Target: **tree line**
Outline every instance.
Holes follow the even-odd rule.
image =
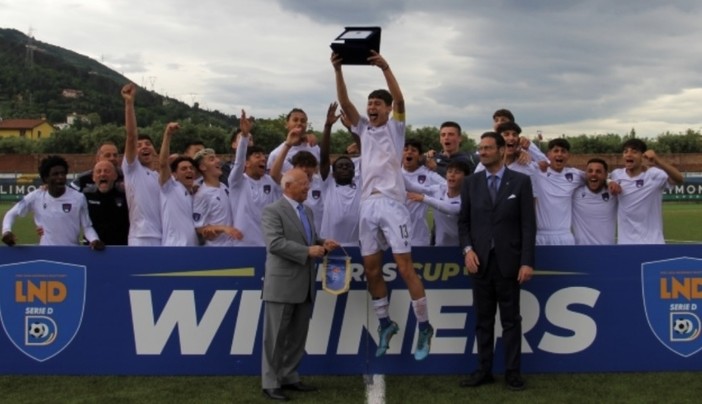
[[[113,123],[97,125],[90,123],[79,123],[74,127],[56,131],[52,137],[38,140],[32,140],[24,138],[0,138],[0,154],[44,154],[48,153],[75,154],[93,154],[100,143],[110,141],[116,144],[121,151],[124,147],[125,135],[124,127]],[[228,127],[215,125],[208,121],[199,121],[195,118],[188,118],[181,121],[181,135],[173,138],[171,147],[174,152],[183,151],[187,142],[198,140],[212,148],[219,154],[230,153],[230,141],[232,134],[236,129],[236,124]],[[564,136],[571,144],[571,154],[615,154],[621,152],[621,144],[629,138],[636,137],[634,130],[623,136],[616,134]],[[647,145],[658,153],[702,153],[702,133],[688,128],[686,132],[674,133],[666,132],[653,139],[646,139]],[[267,119],[257,118],[252,133],[256,144],[270,151],[284,141],[287,134],[285,127],[285,115],[281,114],[277,118]],[[422,127],[416,128],[407,126],[406,139],[420,140],[425,150],[441,150],[439,139],[439,127]],[[336,124],[332,133],[331,152],[340,155],[353,140],[350,134],[342,125]],[[152,120],[150,125],[139,127],[139,133],[151,135],[156,147],[160,145],[166,122]],[[476,139],[465,134],[460,150],[475,151]],[[544,152],[546,150],[547,140],[538,143]],[[311,131],[321,138],[321,132],[316,130]]]

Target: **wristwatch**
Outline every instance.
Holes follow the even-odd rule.
[[[466,246],[463,250],[463,255],[465,256],[468,252],[472,251],[472,246]]]

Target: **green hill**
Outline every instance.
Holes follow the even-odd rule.
[[[92,124],[113,124],[122,125],[124,121],[123,103],[119,95],[120,88],[129,80],[119,73],[88,57],[69,50],[33,39],[14,29],[0,29],[0,89],[0,118],[38,118],[43,116],[53,123],[64,122],[67,115],[74,112],[94,118],[99,117],[99,121]],[[206,111],[144,89],[140,92],[137,112],[140,126],[148,126],[156,122],[166,122],[174,120],[186,120],[231,129],[237,122],[236,118],[217,111]],[[64,89],[78,90],[82,94],[75,98],[63,97]]]

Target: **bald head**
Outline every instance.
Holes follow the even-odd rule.
[[[294,168],[284,174],[281,180],[281,186],[283,189],[283,193],[288,197],[300,203],[304,202],[306,200],[309,189],[309,180],[307,174],[302,169]]]
[[[113,188],[118,176],[115,166],[109,160],[103,160],[96,163],[93,169],[93,180],[97,187],[98,191],[105,193],[109,191]]]

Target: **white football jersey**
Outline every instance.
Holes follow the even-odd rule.
[[[359,134],[361,139],[362,189],[362,200],[369,198],[374,192],[378,192],[400,203],[404,203],[406,199],[406,194],[402,172],[401,162],[405,138],[405,123],[391,118],[386,124],[379,127],[371,127],[367,118],[361,117],[356,126],[352,128],[353,132]]]
[[[143,237],[161,239],[162,234],[160,194],[159,174],[155,171],[144,167],[136,157],[130,165],[125,157],[122,162],[122,168],[124,175],[124,182],[129,212],[130,225],[129,234],[129,238],[138,238]]]
[[[93,227],[89,217],[86,198],[83,194],[67,186],[65,193],[57,198],[52,197],[46,189],[39,188],[29,193],[13,206],[6,214],[3,220],[3,233],[11,231],[14,221],[17,216],[25,217],[27,213],[33,213],[36,226],[43,229],[43,234],[40,238],[39,245],[65,246],[78,245],[81,228],[89,241],[98,240],[98,236]]]
[[[323,196],[325,207],[323,214],[320,235],[321,238],[335,240],[343,246],[359,246],[359,231],[360,209],[361,185],[354,182],[348,185],[338,185],[331,174],[322,182]]]
[[[612,195],[606,187],[598,192],[593,192],[586,186],[582,186],[575,191],[573,195],[573,225],[572,227],[576,245],[610,245],[615,244],[617,199],[616,196]]]
[[[537,201],[536,205],[537,221],[537,244],[545,245],[568,244],[574,244],[571,228],[572,224],[572,200],[574,191],[584,184],[584,172],[567,166],[559,173],[549,167],[546,172],[539,172],[531,177],[534,187],[534,191]]]
[[[217,225],[233,227],[233,221],[228,187],[221,183],[216,188],[203,183],[203,185],[198,189],[193,198],[193,218],[196,229],[210,225]],[[206,246],[234,246],[234,239],[228,235],[223,233],[213,239],[204,241]]]
[[[172,176],[161,186],[161,213],[163,227],[162,246],[197,246],[198,242],[193,219],[193,198],[189,191],[181,183],[177,181]]]
[[[405,198],[405,204],[410,214],[410,219],[412,223],[412,246],[430,246],[431,236],[426,218],[429,205],[420,202],[410,201]],[[405,180],[406,187],[412,187],[416,186],[429,188],[442,184],[446,184],[446,179],[437,173],[429,169],[425,166],[421,166],[412,172],[402,169]]]
[[[618,244],[665,244],[663,232],[662,209],[662,196],[665,190],[670,187],[667,174],[662,170],[656,167],[650,167],[637,176],[631,177],[627,174],[625,169],[612,170],[611,179],[619,184],[622,190],[618,198],[617,220],[618,224]]]

